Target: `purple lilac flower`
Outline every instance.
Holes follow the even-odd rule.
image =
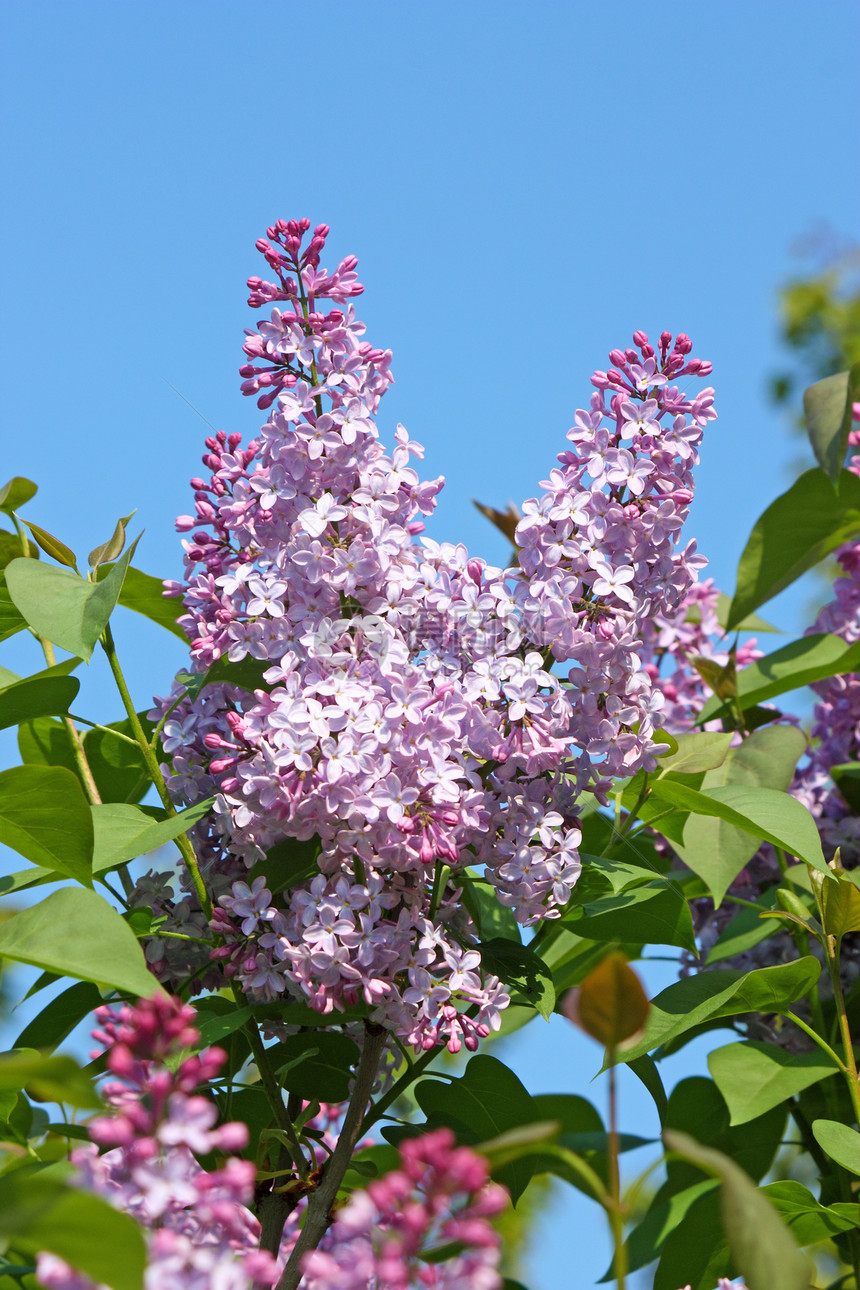
[[[197,1086],[217,1075],[227,1055],[216,1047],[184,1059],[172,1070],[164,1061],[197,1041],[193,1009],[174,999],[157,996],[116,1014],[106,1007],[96,1010],[101,1027],[93,1036],[107,1047],[107,1067],[118,1079],[102,1087],[113,1114],[95,1119],[88,1125],[92,1143],[71,1153],[77,1172],[76,1183],[134,1217],[147,1233],[148,1258],[144,1290],[246,1290],[275,1284],[279,1275],[277,1262],[259,1247],[260,1226],[248,1207],[253,1198],[254,1164],[231,1156],[218,1171],[205,1171],[194,1155],[239,1150],[247,1143],[247,1128],[239,1122],[216,1126],[217,1110],[211,1101],[193,1093]],[[101,1290],[55,1255],[39,1254],[36,1275],[46,1290]],[[110,1148],[100,1155],[98,1146]]]
[[[477,932],[462,907],[464,866],[482,865],[500,900],[525,925],[558,916],[580,873],[578,821],[568,812],[569,785],[603,795],[612,777],[655,765],[654,718],[662,699],[639,655],[639,622],[648,615],[673,612],[692,583],[700,558],[675,544],[689,503],[701,429],[713,416],[711,390],[691,398],[673,382],[710,371],[710,364],[689,358],[689,338],[662,333],[657,351],[637,332],[634,349],[612,352],[613,370],[596,374],[590,408],[577,411],[571,444],[518,525],[519,566],[494,569],[459,546],[419,537],[444,481],[422,481],[410,463],[423,452],[399,426],[390,454],[379,441],[375,416],[390,382],[390,353],[371,346],[349,300],[360,292],[352,256],[331,275],[318,266],[328,229],[320,225],[302,252],[308,221],[279,222],[258,245],[279,281],[250,280],[252,307],[279,302],[246,338],[245,390],[270,414],[257,439],[242,450],[238,436],[214,435],[206,441],[209,480],[193,479],[199,529],[185,522],[186,580],[170,589],[184,597],[193,671],[201,675],[217,659],[261,661],[265,684],[253,692],[211,683],[192,698],[178,684],[161,709],[171,705],[172,791],[185,802],[216,794],[215,825],[197,835],[206,879],[217,901],[215,962],[257,999],[289,994],[328,1014],[362,1002],[380,1022],[416,1048],[476,1046],[498,1023],[509,998],[499,981],[474,963]],[[259,890],[266,918],[249,912],[247,886],[234,886],[275,842],[319,839],[318,877],[276,898]]]

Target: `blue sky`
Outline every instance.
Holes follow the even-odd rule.
[[[381,408],[384,436],[401,420],[427,448],[426,473],[449,479],[433,531],[502,561],[506,545],[471,508],[470,497],[498,504],[530,496],[551,467],[576,410],[589,398],[589,374],[636,329],[688,331],[697,355],[712,359],[720,420],[708,429],[690,529],[726,590],[753,519],[786,484],[801,447],[766,401],[766,377],[779,363],[774,305],[778,285],[794,267],[789,246],[818,220],[856,238],[860,198],[855,151],[860,8],[840,0],[686,3],[484,2],[261,5],[216,0],[31,2],[7,0],[0,10],[4,198],[1,204],[4,472],[33,476],[42,490],[28,513],[74,547],[87,552],[135,505],[145,530],[139,566],[165,577],[180,570],[173,516],[187,510],[206,428],[171,385],[217,427],[253,435],[260,414],[237,393],[246,277],[259,269],[253,242],[276,217],[304,216],[332,225],[330,260],[355,252],[367,290],[358,307],[373,342],[393,349],[396,384]],[[532,1290],[554,1290],[575,1249],[577,1286],[591,1285],[607,1265],[592,1213],[577,1202],[547,1218],[528,1279]],[[573,1032],[537,1022],[510,1058],[533,1091],[584,1089],[597,1058]],[[135,644],[128,626],[120,632],[140,703],[165,688],[182,659],[181,646],[154,628]],[[805,592],[784,596],[770,616],[796,633]],[[92,710],[110,720],[119,710],[94,667]],[[633,1123],[649,1112],[633,1087],[627,1104]],[[0,662],[26,666],[12,643]]]

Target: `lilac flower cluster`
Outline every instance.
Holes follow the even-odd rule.
[[[579,875],[579,832],[571,803],[580,790],[605,791],[611,777],[654,765],[653,715],[662,701],[638,655],[639,620],[675,609],[692,583],[699,558],[675,545],[688,506],[701,429],[714,415],[710,388],[690,399],[673,381],[709,373],[710,364],[691,358],[688,337],[662,334],[656,351],[642,332],[594,378],[595,393],[568,436],[572,443],[518,526],[519,567],[502,570],[470,557],[464,547],[418,538],[443,481],[422,481],[409,462],[423,453],[400,426],[390,455],[380,443],[375,418],[390,376],[390,353],[370,346],[348,300],[360,292],[352,256],[330,274],[318,267],[328,228],[320,224],[303,252],[307,221],[278,222],[258,245],[279,281],[249,280],[251,306],[280,302],[247,336],[243,391],[271,413],[257,440],[240,450],[238,436],[207,439],[209,480],[194,479],[196,517],[184,517],[187,581],[171,588],[185,600],[194,672],[201,678],[216,660],[260,660],[262,679],[253,693],[225,681],[187,688],[181,680],[161,707],[173,791],[188,802],[215,793],[217,830],[200,841],[206,879],[220,906],[212,928],[224,942],[217,958],[253,997],[298,996],[323,1013],[364,1001],[382,1023],[417,1048],[477,1046],[509,1000],[498,981],[481,969],[475,931],[460,903],[465,864],[482,865],[500,900],[523,924],[558,915]],[[275,842],[318,839],[318,877],[276,900],[261,879],[248,886],[245,874]]]
[[[107,1007],[96,1010],[101,1027],[93,1035],[107,1050],[107,1067],[118,1078],[101,1090],[114,1113],[93,1120],[88,1127],[92,1143],[71,1153],[79,1184],[135,1218],[148,1234],[147,1290],[247,1290],[276,1283],[279,1269],[272,1256],[259,1249],[259,1224],[247,1207],[252,1200],[255,1169],[251,1162],[232,1157],[217,1171],[207,1172],[197,1162],[195,1155],[238,1150],[247,1145],[247,1126],[237,1122],[216,1127],[217,1109],[209,1099],[194,1094],[196,1087],[217,1075],[227,1056],[217,1047],[185,1058],[172,1070],[165,1061],[197,1041],[193,1009],[165,996],[156,996],[132,1008],[122,1007],[118,1017]],[[45,1253],[38,1257],[37,1277],[46,1290],[95,1290],[93,1281],[75,1272],[57,1256]],[[100,1156],[98,1146],[111,1148]]]
[[[437,1290],[497,1290],[503,1283],[498,1271],[499,1237],[487,1220],[501,1212],[510,1201],[506,1190],[489,1182],[487,1162],[467,1148],[455,1147],[452,1131],[442,1128],[400,1145],[401,1168],[369,1184],[366,1191],[356,1192],[339,1213],[322,1246],[304,1256],[302,1290],[366,1290],[370,1286],[384,1286],[388,1290],[410,1290],[415,1287]],[[449,1245],[461,1250],[440,1262],[422,1263],[422,1256]]]

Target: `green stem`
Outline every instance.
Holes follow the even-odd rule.
[[[856,1125],[860,1126],[860,1084],[852,1040],[839,973],[839,960],[835,937],[826,935],[825,946],[834,999],[838,1018],[840,1033],[845,1054],[845,1064],[843,1068],[848,1086],[854,1112]]]
[[[178,813],[173,804],[155,752],[145,734],[119,663],[109,623],[100,639],[128,717],[130,727],[139,747],[149,774],[168,816],[176,817]],[[189,872],[199,903],[207,918],[212,918],[212,905],[205,887],[193,847],[186,833],[182,833],[174,840]]]
[[[303,1226],[278,1284],[276,1290],[296,1290],[302,1277],[301,1263],[306,1252],[316,1247],[329,1225],[332,1205],[348,1168],[353,1152],[362,1132],[365,1118],[365,1109],[370,1098],[388,1033],[381,1027],[365,1022],[365,1042],[356,1073],[353,1091],[336,1147],[323,1167],[320,1184],[310,1195]]]
[[[625,1290],[627,1267],[627,1255],[624,1239],[624,1212],[621,1200],[620,1171],[619,1161],[620,1146],[617,1122],[617,1101],[616,1068],[614,1061],[614,1052],[610,1052],[608,1108],[609,1112],[608,1159],[609,1179],[609,1194],[607,1206],[614,1247],[613,1270],[618,1290]]]
[[[290,1143],[290,1152],[299,1175],[303,1180],[307,1178],[309,1171],[309,1166],[301,1147],[294,1125],[285,1105],[268,1056],[255,1022],[249,1021],[244,1028],[249,1041],[253,1058],[259,1072],[261,1081],[279,1129],[284,1133]],[[238,987],[234,986],[233,991],[237,1004],[241,1007],[245,1006],[245,999]]]
[[[787,1009],[782,1015],[792,1021],[812,1039],[834,1062],[841,1071],[847,1074],[848,1068],[835,1051],[816,1031],[797,1015]]]

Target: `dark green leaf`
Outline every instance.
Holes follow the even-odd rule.
[[[535,952],[520,943],[496,937],[478,946],[484,970],[496,976],[512,989],[512,1002],[533,1007],[548,1021],[555,1005],[556,997],[551,970]]]
[[[664,1086],[655,1061],[648,1053],[628,1062],[629,1067],[637,1076],[651,1095],[654,1101],[661,1122],[661,1126],[665,1123],[668,1101]]]
[[[677,1290],[678,1285],[690,1286],[692,1290],[713,1290],[719,1278],[728,1277],[740,1271],[731,1254],[722,1229],[719,1190],[717,1186],[712,1189],[702,1191],[687,1207],[683,1222],[668,1234],[662,1246],[660,1261],[653,1280],[653,1290]]]
[[[704,1022],[754,1011],[768,1014],[783,1011],[788,1004],[804,996],[817,981],[822,967],[813,956],[805,956],[793,962],[747,972],[724,969],[715,969],[682,979],[661,992],[651,1003],[651,1009],[642,1038],[622,1055],[628,1061],[669,1042]]]
[[[23,557],[29,553],[35,558],[40,558],[38,548],[27,543],[29,550],[26,554],[21,541],[18,535],[5,530],[0,530],[0,570],[4,570],[13,559]]]
[[[462,1077],[443,1083],[437,1080],[423,1080],[416,1087],[416,1100],[428,1119],[437,1126],[446,1125],[452,1128],[461,1142],[472,1145],[498,1137],[509,1130],[534,1122],[537,1118],[531,1097],[516,1075],[498,1059],[480,1053],[471,1058]],[[511,1191],[515,1203],[532,1177],[532,1168],[528,1160],[519,1159],[503,1166],[494,1176]]]
[[[707,956],[706,966],[710,967],[723,960],[731,959],[758,944],[773,934],[773,924],[767,919],[761,917],[761,912],[774,909],[776,905],[776,892],[772,889],[758,900],[755,908],[742,908],[723,929]]]
[[[138,802],[150,788],[152,782],[140,748],[129,743],[128,738],[133,737],[130,721],[126,719],[110,723],[106,728],[89,730],[84,738],[84,748],[103,803],[123,802],[128,803]],[[152,736],[153,727],[144,713],[137,713],[138,718],[148,739]]]
[[[26,1168],[15,1170],[0,1177],[0,1236],[24,1254],[34,1256],[41,1251],[53,1253],[98,1283],[108,1285],[114,1290],[143,1290],[146,1250],[143,1236],[135,1221],[94,1194],[42,1175],[39,1171]]]
[[[509,941],[521,940],[520,927],[511,911],[500,904],[496,890],[490,883],[481,879],[471,870],[466,870],[462,875],[463,902],[474,924],[480,939],[485,940],[501,937]]]
[[[148,969],[142,951],[132,931],[121,917],[104,899],[93,892],[79,888],[65,888],[54,893],[38,904],[16,914],[0,926],[0,957],[31,964],[50,972],[92,982],[143,997],[164,991]]]
[[[837,1065],[820,1050],[795,1054],[775,1045],[754,1041],[726,1045],[713,1051],[708,1056],[709,1070],[729,1109],[732,1125],[746,1124],[810,1086],[839,1072]]]
[[[78,780],[64,768],[26,765],[0,772],[0,840],[33,863],[91,886],[93,835],[90,809]]]
[[[322,1030],[289,1037],[268,1050],[271,1065],[287,1090],[309,1100],[338,1103],[348,1099],[352,1069],[358,1061],[359,1051],[355,1042],[343,1034]]]
[[[207,1000],[197,1010],[196,1024],[200,1032],[199,1046],[203,1048],[220,1044],[224,1038],[233,1033],[254,1017],[253,1008],[249,1006],[240,1008],[229,1006],[228,1010],[219,1015],[213,1015],[205,1005],[211,1001]]]
[[[737,678],[737,694],[742,708],[746,709],[766,702],[777,695],[812,684],[826,678],[860,670],[860,643],[846,643],[840,636],[824,633],[816,633],[791,642],[773,653],[751,663],[739,672]],[[706,704],[698,718],[700,725],[724,713],[723,705],[714,695]]]
[[[70,653],[89,660],[117,602],[134,548],[134,543],[102,582],[91,583],[68,570],[56,568],[25,559],[11,561],[5,572],[7,586],[16,607],[35,631]]]
[[[846,469],[841,471],[836,489],[824,471],[817,468],[804,473],[788,490],[769,506],[756,523],[739,562],[736,590],[727,625],[731,631],[750,613],[790,584],[837,548],[860,534],[860,479]]]
[[[32,1048],[45,1051],[53,1051],[81,1021],[104,1002],[97,987],[89,982],[78,982],[53,999],[21,1032],[15,1041],[14,1048]]]
[[[0,576],[0,641],[7,639],[26,627],[25,619],[12,601],[6,582],[5,570]]]
[[[817,461],[835,486],[838,481],[844,464],[853,414],[853,404],[860,399],[860,364],[855,364],[849,371],[826,377],[804,390],[803,403],[808,435]]]
[[[773,1206],[740,1168],[723,1153],[702,1146],[692,1138],[673,1130],[663,1133],[666,1146],[720,1179],[722,1222],[738,1272],[742,1270],[749,1290],[770,1290],[777,1284],[781,1290],[809,1290],[811,1267],[799,1250],[793,1236],[783,1224]]]
[[[48,678],[26,678],[0,691],[0,729],[18,725],[22,722],[40,717],[67,713],[80,687],[79,679],[72,677],[55,676]]]
[[[264,877],[268,888],[273,895],[304,885],[320,872],[316,861],[321,848],[320,840],[316,835],[310,839],[303,840],[292,838],[286,838],[271,847],[264,858],[255,864],[249,875],[248,881],[252,882],[258,876]]]
[[[94,831],[93,872],[100,873],[141,856],[178,837],[210,812],[214,799],[209,798],[184,810],[179,814],[156,821],[139,806],[115,803],[91,807]]]
[[[0,510],[10,515],[31,500],[38,490],[38,486],[30,480],[24,477],[14,477],[0,488]]]
[[[694,1184],[673,1195],[665,1202],[649,1210],[645,1217],[630,1234],[627,1240],[628,1271],[634,1272],[658,1259],[669,1236],[684,1223],[692,1207],[702,1196],[715,1191],[719,1185],[716,1180],[708,1179]],[[615,1279],[611,1267],[600,1280],[605,1282]]]

